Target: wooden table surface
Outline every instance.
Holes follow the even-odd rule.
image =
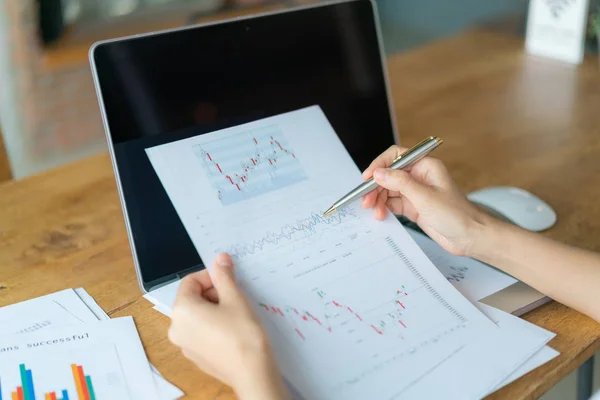
[[[514,185],[529,190],[547,201],[558,213],[558,223],[545,234],[552,238],[600,252],[600,75],[596,59],[590,58],[582,66],[573,67],[525,55],[522,50],[522,40],[495,33],[473,31],[391,58],[388,62],[401,143],[412,144],[427,135],[440,135],[446,144],[435,154],[445,161],[463,190],[468,191],[490,185]],[[0,307],[66,288],[84,287],[112,317],[130,315],[134,317],[149,358],[167,378],[194,399],[230,399],[234,396],[230,389],[198,371],[167,340],[168,318],[151,309],[151,304],[142,298],[136,280],[119,201],[108,155],[103,154],[23,180],[0,184]],[[492,396],[513,399],[538,397],[600,348],[600,325],[571,309],[553,302],[525,315],[525,319],[558,334],[550,345],[562,353],[559,357]]]

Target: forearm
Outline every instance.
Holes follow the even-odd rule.
[[[504,271],[557,301],[588,315],[600,323],[600,302],[597,297],[600,290],[600,255],[551,240],[545,237],[490,218],[486,221],[471,250],[469,256],[490,264]]]
[[[240,368],[244,368],[247,370],[244,378],[238,383],[234,389],[237,395],[240,400],[288,400],[290,397],[285,386],[279,370],[273,357],[270,356],[251,365],[240,364]]]

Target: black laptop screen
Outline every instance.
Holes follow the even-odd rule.
[[[144,148],[197,135],[317,104],[321,107],[356,163],[362,169],[394,140],[372,3],[367,0],[357,0],[255,18],[100,44],[92,54],[111,139],[141,276],[146,290],[184,271],[203,267],[201,261],[145,153]]]

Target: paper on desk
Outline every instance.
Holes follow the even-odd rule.
[[[25,367],[31,371],[31,380],[27,388],[23,387],[26,393],[32,389],[36,391],[36,397],[42,397],[43,393],[66,391],[74,397],[79,390],[75,386],[72,365],[82,366],[84,372],[79,372],[87,382],[88,390],[95,393],[98,399],[160,400],[153,385],[152,376],[144,350],[131,316],[107,321],[98,321],[92,324],[63,326],[43,329],[35,332],[1,336],[0,343],[2,354],[0,361],[0,373],[5,398],[9,398],[10,390],[14,390],[24,382],[23,373]]]
[[[522,364],[493,389],[486,393],[486,395],[490,394],[509,384],[558,356],[559,352],[546,345]],[[155,304],[154,309],[168,316],[170,315],[170,309],[178,284],[173,283],[165,287],[160,291],[154,291],[145,296],[150,301]],[[491,319],[499,320],[501,328],[507,328],[518,326],[520,331],[523,327],[523,323],[536,326],[509,314],[494,309],[491,313],[491,317],[497,316]],[[546,336],[548,341],[553,337],[552,333],[542,329],[541,335]],[[448,362],[448,365],[456,367],[455,371],[463,371],[464,364],[459,367],[455,366],[456,361]],[[505,340],[514,339],[514,335],[510,334]],[[440,370],[446,368],[445,364],[440,364]],[[474,382],[470,380],[468,384],[463,387],[468,387]],[[492,308],[479,302],[485,308]],[[466,357],[462,354],[457,360]],[[411,387],[411,391],[406,393],[415,393]],[[506,332],[506,329],[504,329],[499,332]],[[529,331],[526,335],[532,335]],[[489,353],[488,357],[494,356]],[[528,327],[528,330],[535,329]],[[492,348],[497,344],[493,343]],[[506,363],[507,359],[501,362]],[[507,322],[502,325],[502,321]],[[487,385],[478,385],[479,387]],[[520,322],[515,321],[520,319]],[[421,387],[418,382],[418,387]]]
[[[480,399],[489,393],[514,372],[522,364],[541,349],[555,335],[551,333],[510,314],[480,303],[479,307],[501,328],[463,348],[454,356],[423,377],[415,384],[398,397],[402,399],[430,398],[459,399]]]
[[[496,391],[513,382],[521,377],[526,374],[557,357],[560,353],[552,348],[548,346],[544,346],[540,351],[535,354],[516,370],[508,377],[502,382],[491,392],[489,394]]]
[[[370,212],[354,206],[347,207],[328,217],[322,217],[321,212],[340,195],[340,188],[352,187],[363,180],[360,173],[318,105],[249,123],[146,149],[149,159],[202,259],[211,261],[217,252],[226,251],[235,259],[236,277],[269,333],[283,375],[307,398],[347,399],[390,398],[472,341],[498,328],[454,289],[435,268],[396,219],[391,216],[381,222],[375,221]],[[162,300],[157,307],[167,308]]]
[[[0,308],[0,335],[27,333],[36,331],[41,329],[67,325],[79,324],[82,321],[63,308],[59,303],[45,299],[43,300],[37,300],[31,303],[25,302],[11,305]]]
[[[183,396],[184,394],[180,389],[163,378],[159,371],[151,364],[150,365],[153,374],[153,378],[161,400],[174,400]],[[98,320],[107,320],[111,318],[108,315],[87,292],[82,288],[76,288],[75,292],[79,298],[83,301],[90,310],[95,315]]]
[[[43,329],[93,322],[108,318],[107,314],[103,311],[84,289],[80,288],[75,291],[71,288],[0,308],[0,335],[35,331]],[[161,400],[173,400],[183,396],[183,392],[166,380],[151,366],[156,373],[154,378]]]
[[[176,296],[180,281],[175,281],[152,291],[142,296],[149,301],[154,304],[154,309],[168,316],[170,315],[170,311],[175,301]]]
[[[422,234],[411,229],[407,228],[407,230],[411,236],[431,261],[440,271],[461,293],[472,301],[478,301],[511,285],[517,282],[515,278],[488,266],[476,260],[466,257],[461,257],[453,255],[445,250],[431,239]]]
[[[422,234],[411,229],[407,229],[411,236],[440,271],[462,294],[474,301],[478,301],[515,283],[517,280],[503,273],[480,262],[469,258],[455,256],[447,252],[431,239]],[[499,389],[553,359],[560,353],[548,346],[544,347],[525,362],[490,393]]]

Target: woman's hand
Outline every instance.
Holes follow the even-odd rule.
[[[212,278],[206,270],[186,276],[181,282],[171,315],[172,321],[169,331],[169,340],[182,349],[184,356],[194,362],[199,368],[232,387],[241,399],[283,399],[288,397],[268,343],[267,337],[245,297],[235,282],[232,260],[227,254],[219,254],[211,268]]]
[[[408,170],[393,170],[388,168],[405,149],[398,146],[392,146],[373,161],[363,174],[365,180],[373,177],[381,187],[363,197],[362,206],[366,208],[373,208],[377,219],[383,219],[388,209],[397,214],[401,214],[418,224],[420,228],[445,249],[456,255],[469,255],[481,229],[488,217],[471,204],[460,191],[441,161],[427,156],[415,164]]]

